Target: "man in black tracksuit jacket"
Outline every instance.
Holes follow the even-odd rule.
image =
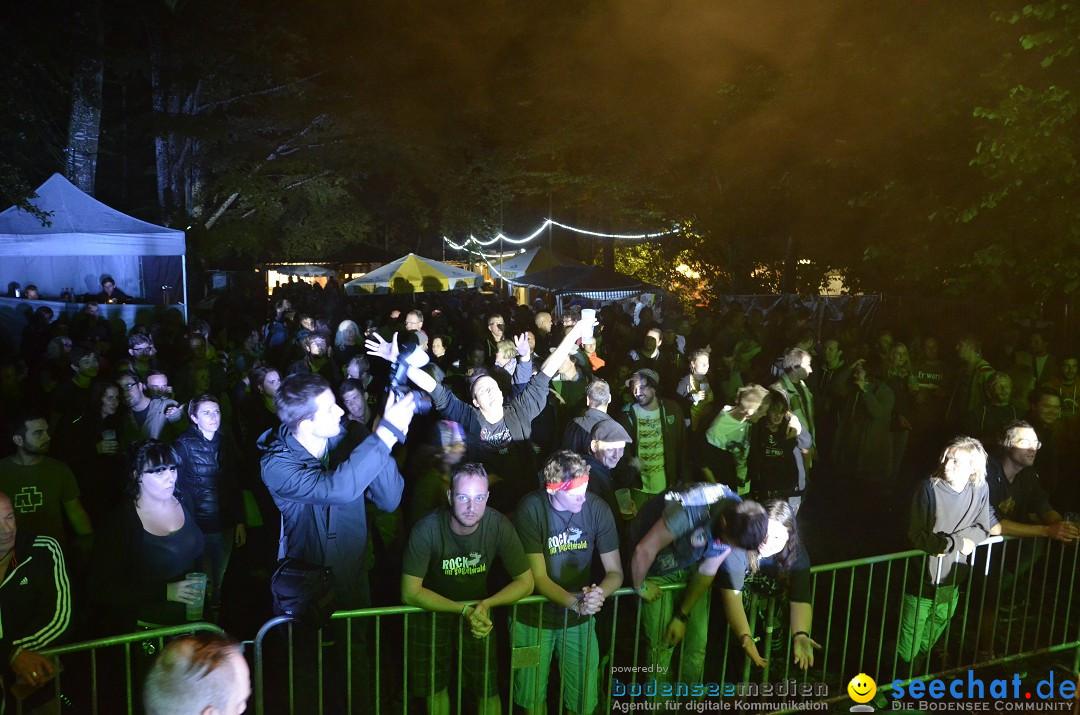
[[[63,636],[70,624],[71,610],[71,593],[62,550],[52,537],[17,533],[12,501],[0,491],[0,710],[3,710],[3,699],[16,681],[26,685],[39,687],[48,681],[54,672],[51,662],[37,653]],[[33,701],[34,708],[42,703]]]

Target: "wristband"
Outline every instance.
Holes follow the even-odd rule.
[[[739,643],[741,647],[745,647],[745,639],[750,639],[751,642],[753,642],[753,638],[751,634],[748,633],[744,633],[739,636]]]
[[[384,427],[389,431],[396,440],[398,442],[403,444],[405,442],[406,438],[405,434],[393,425],[387,420],[383,419],[378,426]]]
[[[810,636],[809,632],[804,631],[797,631],[792,634],[792,641],[794,641],[797,637],[801,635],[807,637],[809,640]]]
[[[12,654],[9,660],[9,665],[12,664],[23,651],[25,649],[20,646],[14,649]]]
[[[468,604],[464,604],[460,616],[465,616],[469,606]]]
[[[677,609],[672,613],[672,618],[677,620],[685,624],[687,621],[688,616],[679,609]]]
[[[642,583],[641,587],[637,589],[637,593],[640,595],[645,595],[647,588],[648,584],[647,580]]]

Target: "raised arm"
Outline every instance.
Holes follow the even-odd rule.
[[[539,370],[549,377],[553,377],[559,368],[577,347],[576,343],[581,337],[586,326],[585,321],[581,320],[568,331],[556,349],[545,359]],[[592,323],[596,324],[595,318]]]

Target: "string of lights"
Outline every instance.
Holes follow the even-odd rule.
[[[480,256],[484,258],[495,258],[502,259],[517,255],[526,249],[520,249],[498,253],[486,253],[468,248],[469,241],[467,240],[463,245],[458,245],[444,235],[444,241],[452,248],[456,250],[464,250],[471,254]]]
[[[550,226],[555,226],[573,232],[594,237],[621,240],[631,240],[635,241],[646,240],[677,234],[680,230],[677,226],[667,231],[638,234],[612,234],[580,228],[559,222],[548,218],[534,232],[523,238],[513,238],[501,233],[486,241],[479,239],[472,235],[461,245],[456,244],[446,237],[444,239],[448,245],[457,250],[463,250],[471,243],[484,247],[489,246],[501,241],[515,245],[521,245],[529,243],[537,238]]]

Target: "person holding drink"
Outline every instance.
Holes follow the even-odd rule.
[[[100,624],[108,633],[129,632],[136,628],[178,624],[188,620],[188,605],[194,620],[205,596],[205,574],[191,574],[204,549],[204,537],[195,520],[190,500],[176,489],[178,456],[171,447],[157,440],[145,440],[132,446],[125,499],[105,522],[96,539],[89,591],[90,599],[101,612]]]
[[[124,496],[124,463],[118,437],[123,427],[122,401],[119,386],[113,381],[95,381],[90,388],[90,395],[86,412],[69,424],[61,427],[58,442],[65,445],[66,454],[72,457],[67,460],[74,473],[85,508],[93,524],[102,523],[106,515],[121,502]]]

